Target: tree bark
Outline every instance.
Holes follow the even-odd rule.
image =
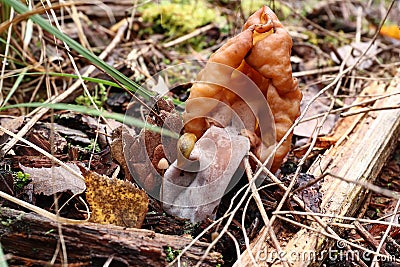
[[[149,230],[126,228],[110,225],[105,225],[90,223],[83,224],[61,224],[62,234],[67,253],[68,266],[103,266],[108,260],[112,260],[110,266],[167,266],[171,255],[167,256],[167,250],[178,252],[190,243],[191,239],[177,236],[159,234]],[[7,208],[0,208],[0,241],[10,266],[22,265],[27,266],[44,266],[50,263],[51,259],[56,255],[55,266],[61,266],[61,250],[60,237],[57,223],[41,216],[35,214],[18,211]],[[186,262],[187,266],[191,266],[201,258],[209,243],[196,242],[183,257],[181,261],[181,267]],[[216,252],[211,252],[201,266],[215,266],[223,263],[221,255]]]

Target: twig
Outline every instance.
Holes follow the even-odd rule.
[[[357,231],[364,240],[369,244],[376,249],[378,248],[379,244],[374,238],[360,223],[356,221],[355,223],[354,221],[354,225]],[[390,255],[389,254],[384,248],[381,248],[379,252],[386,255]]]
[[[180,266],[180,260],[181,258],[189,249],[192,246],[202,237],[210,230],[216,225],[221,222],[239,209],[240,205],[237,205],[235,209],[230,212],[227,212],[222,216],[218,219],[214,221],[199,234],[186,246],[181,251],[177,257],[167,265],[170,267],[175,266],[175,262],[176,263]],[[236,192],[235,196],[232,199],[230,207],[231,209],[233,206],[233,202],[236,198],[242,191],[246,189],[245,195],[247,195],[249,191],[247,184],[240,189]],[[220,233],[220,234],[215,238],[219,240],[222,236],[222,234],[226,232],[226,229],[225,231]],[[215,244],[214,245],[210,244],[209,246],[210,250]]]
[[[84,220],[77,220],[65,218],[58,216],[43,209],[26,202],[0,191],[0,197],[1,197],[20,206],[32,211],[45,217],[56,222],[62,223],[73,224],[80,224],[84,223],[88,221],[88,219]]]
[[[383,195],[387,197],[388,197],[400,200],[400,193],[383,188],[380,187],[370,183],[360,181],[356,181],[351,179],[339,176],[336,175],[329,172],[327,172],[323,174],[322,177],[328,176],[332,176],[333,177],[349,183],[352,183],[363,187],[367,189]]]
[[[372,111],[376,111],[389,110],[396,109],[400,108],[400,105],[396,105],[398,106],[379,107],[374,108],[372,107],[368,107],[352,111],[345,112],[339,115],[342,117],[344,117],[356,115],[362,113],[366,113]]]
[[[81,21],[79,17],[79,14],[75,5],[71,5],[71,10],[68,8],[66,8],[70,15],[77,29],[78,36],[81,43],[83,47],[84,47],[90,51],[93,52],[89,42],[87,39],[86,35],[84,33],[83,27]]]
[[[320,218],[315,215],[319,215],[311,211],[311,209],[305,205],[303,201],[296,195],[291,195],[292,199],[303,209],[307,212],[309,212],[310,216],[324,229],[331,234],[328,235],[328,237],[334,236],[335,241],[336,240],[341,240],[340,236],[331,228]],[[275,175],[270,172],[271,171],[264,166],[263,166],[256,156],[252,153],[250,151],[250,156],[252,156],[252,159],[255,160],[258,165],[267,175],[270,179],[274,182],[283,190],[288,191],[288,187],[285,186],[282,182],[277,179]],[[316,232],[321,233],[323,233],[319,230],[315,230]],[[297,222],[293,222],[293,224],[297,225]],[[294,211],[289,211],[292,212]],[[277,217],[272,217],[275,218]]]
[[[96,151],[96,145],[98,141],[99,134],[100,122],[100,118],[99,116],[96,124],[97,131],[96,129],[96,131],[95,138],[93,142],[93,146],[92,151],[91,151],[89,160],[88,164],[88,168],[89,170],[93,159],[94,154]]]
[[[313,185],[324,178],[326,176],[320,176],[322,177],[318,177],[314,179],[302,186],[300,186],[294,190],[293,191],[292,193],[294,194],[305,189],[306,188],[307,188]]]
[[[379,218],[379,220],[376,220],[359,218],[344,216],[342,216],[338,214],[333,214],[319,213],[313,212],[293,211],[274,211],[273,214],[280,215],[284,215],[288,214],[295,215],[304,216],[308,216],[315,217],[313,216],[333,218],[340,220],[345,220],[357,222],[362,223],[367,225],[369,224],[390,225],[390,222],[387,222],[383,220],[380,220],[383,218]],[[396,223],[398,224],[393,224],[394,227],[400,227],[400,224]],[[394,215],[390,214],[389,217]]]
[[[248,207],[252,198],[250,197],[249,197],[246,202],[243,209],[242,216],[241,227],[243,235],[246,248],[249,252],[249,256],[251,261],[254,266],[258,266],[256,261],[252,253],[251,252],[250,254],[251,250],[250,244],[246,229],[245,228],[245,216],[247,212]],[[243,267],[243,266],[239,261],[239,267]],[[240,257],[239,255],[238,259]]]
[[[376,250],[376,252],[378,252],[382,250],[383,245],[389,234],[390,230],[391,230],[397,217],[393,215],[390,220],[390,224],[387,228]],[[371,267],[377,266],[378,261],[377,259],[377,255],[375,254],[373,259],[372,262]],[[400,200],[398,200],[395,207],[394,212],[395,215],[398,211],[400,206]]]
[[[288,222],[299,227],[304,228],[313,232],[324,235],[335,240],[343,245],[345,244],[349,247],[345,247],[351,251],[351,247],[353,247],[380,257],[384,257],[386,256],[382,254],[371,250],[354,243],[341,238],[338,236],[327,233],[320,230],[304,224],[298,222],[290,219],[289,218],[278,215],[277,216],[282,220]],[[363,266],[367,266],[366,264],[361,261],[357,263],[363,264],[361,265]]]
[[[133,3],[132,7],[131,16],[129,22],[128,28],[129,30],[127,32],[125,39],[128,40],[130,39],[132,31],[131,31],[135,15],[136,15],[136,11],[138,4],[138,0],[134,0]]]
[[[323,74],[325,73],[338,71],[340,68],[340,66],[332,66],[334,67],[330,67],[315,69],[310,70],[295,72],[293,72],[292,76],[295,77],[309,76],[310,75]]]
[[[46,151],[29,141],[10,131],[2,126],[0,126],[0,131],[1,131],[11,136],[18,141],[20,141],[26,144],[47,157],[58,164],[66,170],[78,178],[84,181],[84,177],[79,173],[74,170],[69,166]]]
[[[4,58],[2,63],[2,67],[0,75],[0,105],[4,104],[3,103],[3,85],[5,69],[7,65],[7,57],[9,50],[10,45],[10,41],[12,34],[12,23],[10,23],[8,30],[7,39],[6,45],[4,53]],[[10,13],[10,19],[8,20],[12,21],[12,19],[14,15],[14,10],[15,9],[11,8]]]
[[[15,16],[15,18],[9,21],[1,23],[0,26],[0,34],[13,24],[17,24],[22,21],[27,19],[33,15],[38,14],[43,14],[46,12],[51,9],[57,10],[67,6],[74,5],[84,5],[88,3],[72,1],[74,2],[65,2],[61,4],[55,4],[51,7],[40,7],[30,11],[23,14],[18,14],[20,15]]]
[[[178,44],[190,39],[207,31],[216,26],[212,24],[209,24],[207,25],[197,29],[190,33],[180,37],[176,39],[166,43],[162,44],[162,47],[166,48],[177,45]]]
[[[282,250],[279,243],[274,231],[272,224],[267,215],[258,191],[255,184],[251,182],[250,188],[251,186],[252,196],[255,201],[264,222],[265,226],[268,226],[270,237],[276,250],[277,250],[281,261],[284,266],[289,266],[287,262],[282,258],[281,257],[283,251]],[[251,167],[247,156],[246,158],[245,156],[244,161],[245,169],[249,182],[251,181],[253,176]]]
[[[201,264],[210,252],[211,250],[217,243],[223,235],[223,234],[227,232],[228,228],[230,225],[234,217],[234,216],[241,206],[246,198],[250,191],[250,187],[247,187],[247,188],[243,196],[237,204],[237,205],[232,211],[229,216],[227,221],[224,226],[221,232],[210,244],[205,251],[204,254],[197,264],[196,263],[195,267],[200,267]]]
[[[356,103],[340,108],[329,111],[329,115],[330,114],[334,114],[339,113],[342,111],[347,110],[354,107],[358,106],[362,106],[367,104],[371,104],[378,100],[382,99],[396,95],[400,94],[400,92],[396,92],[394,93],[386,94],[382,95],[363,101]],[[301,123],[315,119],[322,117],[328,112],[324,112],[324,113],[319,114],[302,119],[299,123]],[[344,113],[340,115],[343,116],[341,115],[346,114]]]
[[[330,36],[334,37],[338,39],[343,39],[344,37],[339,35],[336,33],[328,30],[310,20],[305,17],[301,14],[288,3],[284,1],[282,1],[280,2],[291,10],[291,12],[292,12],[301,19],[303,20],[313,27]]]
[[[237,256],[238,258],[240,255],[240,250],[238,242],[236,238],[233,234],[228,231],[227,230],[227,235],[231,238],[234,243]]]
[[[183,249],[182,249],[180,253],[173,261],[169,263],[169,267],[175,266],[176,262],[180,267],[180,260],[183,255],[202,237],[210,230],[215,226],[221,223],[224,219],[229,218],[229,221],[225,225],[225,226],[218,235],[208,247],[203,256],[197,264],[196,266],[201,264],[204,259],[222,236],[227,232],[227,229],[233,219],[233,217],[241,206],[250,191],[248,184],[246,184],[236,192],[230,203],[230,205],[225,214],[215,221],[214,221],[199,234]],[[238,203],[234,207],[234,202],[238,196],[243,192],[241,191],[245,191],[243,196]],[[268,184],[262,188],[269,187],[276,184]]]

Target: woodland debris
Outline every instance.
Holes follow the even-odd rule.
[[[307,173],[318,177],[325,176],[321,185],[322,201],[319,209],[327,214],[336,214],[342,216],[354,216],[364,199],[368,191],[362,186],[355,183],[372,183],[378,175],[380,171],[394,147],[400,134],[400,109],[388,109],[390,110],[372,111],[356,115],[356,122],[346,136],[325,152],[320,160],[315,161]],[[287,243],[284,249],[285,255],[303,255],[303,251],[311,252],[302,257],[289,262],[295,266],[305,266],[314,262],[318,257],[310,257],[310,255],[318,255],[329,250],[334,242],[323,234],[303,228],[294,235]],[[257,251],[274,251],[262,237],[265,237],[265,226],[259,236],[251,245],[254,249],[252,255],[256,255]],[[389,97],[377,101],[372,107],[385,107],[400,102],[400,94],[395,94]],[[389,94],[394,93],[400,93],[400,68],[397,75],[383,93]],[[341,228],[325,229],[317,222],[313,222],[310,226],[318,231],[327,232],[334,235],[341,234]],[[250,264],[251,261],[247,250],[236,263],[235,266]],[[378,83],[371,83],[372,89],[384,89],[386,85]],[[349,124],[350,116],[338,121],[337,129],[341,128],[340,123]],[[327,224],[334,222],[336,218],[324,217],[320,220]],[[258,259],[259,266],[269,266],[267,261]],[[354,183],[344,181],[338,177],[353,181]],[[279,261],[274,265],[280,265]]]
[[[32,181],[33,189],[35,194],[42,194],[49,196],[61,192],[70,191],[74,194],[78,194],[84,192],[86,188],[85,182],[78,177],[72,174],[67,170],[60,166],[53,166],[49,168],[32,168],[24,166],[20,164],[20,168],[24,171],[22,172],[29,174]],[[80,174],[81,172],[78,166],[74,163],[66,163],[66,165]]]
[[[176,252],[182,249],[191,242],[190,238],[171,235],[165,235],[146,230],[88,223],[83,224],[62,224],[63,241],[67,249],[69,265],[79,266],[103,266],[110,258],[112,265],[121,266],[140,267],[167,266],[170,259],[167,255],[168,251]],[[58,223],[35,214],[26,213],[6,208],[1,208],[0,217],[4,223],[0,224],[0,241],[5,254],[12,258],[7,262],[11,265],[36,266],[43,266],[49,263],[53,257],[60,241],[58,230]],[[203,255],[205,250],[209,244],[202,242],[195,242],[180,262],[189,266],[195,265]],[[215,266],[223,263],[222,256],[217,252],[211,252],[204,260],[202,266]],[[53,266],[61,266],[59,253]]]
[[[110,178],[82,168],[87,188],[86,193],[86,198],[91,208],[91,214],[89,221],[104,224],[112,224],[132,228],[141,228],[148,209],[148,204],[149,202],[147,194],[141,189],[137,188],[135,185],[128,181],[124,181],[114,178]]]
[[[114,160],[118,162],[122,169],[126,181],[132,181],[133,179],[131,176],[129,169],[127,165],[123,148],[124,144],[123,143],[123,133],[121,132],[125,131],[127,132],[130,130],[124,126],[120,126],[113,130],[112,135],[112,141],[110,145],[112,157]],[[132,129],[131,135],[133,136],[134,135],[134,131]]]
[[[175,161],[165,173],[163,182],[161,199],[164,204],[164,210],[170,214],[184,218],[188,218],[194,223],[199,222],[207,218],[215,218],[216,209],[228,186],[232,187],[241,177],[245,170],[236,172],[243,158],[250,149],[250,144],[247,138],[228,128],[223,129],[212,125],[196,143],[189,157],[183,165],[177,166],[179,162]]]

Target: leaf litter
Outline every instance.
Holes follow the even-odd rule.
[[[35,194],[43,194],[49,196],[57,193],[64,192],[69,190],[74,194],[81,194],[86,190],[86,186],[84,181],[78,177],[72,175],[69,171],[62,167],[40,168],[32,168],[20,165],[21,170],[25,173],[29,174],[32,181],[33,189]],[[79,168],[76,164],[72,163],[66,163],[69,167],[79,173],[81,173]]]
[[[183,234],[183,228],[194,237],[213,223],[207,219],[196,225],[188,225],[185,221],[165,214],[159,202],[150,197],[148,201],[148,213],[146,213],[146,197],[139,189],[126,183],[120,183],[118,179],[99,176],[97,172],[135,183],[137,177],[132,177],[124,159],[134,160],[135,172],[140,177],[157,176],[164,172],[157,164],[164,158],[175,160],[175,156],[168,157],[164,152],[168,149],[160,149],[160,137],[153,133],[135,129],[138,135],[130,132],[132,143],[122,143],[118,134],[111,138],[112,129],[97,125],[97,119],[80,115],[66,116],[61,112],[54,114],[60,118],[64,127],[70,127],[71,132],[64,128],[58,132],[62,135],[57,137],[68,141],[68,147],[57,146],[55,150],[65,161],[70,160],[92,166],[88,176],[96,186],[86,190],[86,200],[98,198],[99,203],[91,202],[95,221],[100,223],[116,223],[123,226],[142,227],[172,234]],[[307,19],[295,24],[291,21],[295,16],[293,11],[284,21],[293,37],[294,47],[292,57],[293,70],[300,83],[304,97],[303,106],[337,74],[337,70],[328,68],[338,66],[334,55],[338,54],[343,59],[340,47],[350,47],[357,25],[350,15],[360,3],[353,1],[347,3],[335,3],[328,6],[323,3],[307,13]],[[198,58],[205,59],[219,47],[211,44],[202,51],[196,52],[192,49],[184,50],[191,45],[184,42],[180,44],[181,53],[174,47],[166,49],[153,42],[153,36],[146,40],[146,34],[139,32],[142,25],[140,12],[133,15],[132,37],[116,47],[108,58],[108,62],[140,82],[140,74],[151,75],[171,64],[178,63],[187,58]],[[347,76],[341,87],[341,97],[332,96],[332,92],[328,91],[309,110],[306,117],[320,114],[329,111],[330,100],[335,97],[335,108],[347,107],[348,99],[355,98],[370,79],[389,79],[395,74],[396,64],[392,62],[398,53],[398,46],[394,45],[392,35],[385,34],[385,38],[377,44],[377,49],[369,54],[372,58],[368,63]],[[111,27],[113,19],[119,20],[125,16],[126,4],[123,0],[119,6],[108,2],[114,16],[109,18],[100,9],[96,12],[84,5],[77,8],[96,22],[95,26],[83,28],[87,36],[96,36],[99,32],[102,36],[101,43],[95,42],[95,38],[89,38],[89,44],[98,52],[113,34],[101,27]],[[34,175],[43,172],[44,184],[50,186],[52,160],[44,162],[37,152],[30,159],[25,152],[33,150],[18,145],[5,157],[3,166],[10,164],[14,171],[25,169]],[[45,96],[45,84],[40,80],[36,80],[39,84],[26,82],[21,85],[21,91],[16,91],[11,103],[22,101],[37,100]],[[248,227],[244,230],[253,239],[262,226],[261,217],[252,200],[247,211],[243,216]],[[261,197],[267,212],[272,213],[284,193],[275,186],[270,189],[260,190]],[[316,123],[300,123],[295,129],[295,141],[305,137],[302,141],[291,144],[291,148],[301,145],[309,146]],[[51,152],[49,128],[37,123],[37,128],[29,133],[30,140]],[[121,147],[130,146],[139,140],[147,141],[147,152],[151,152],[152,161],[141,160],[139,150],[128,157],[121,157]],[[375,218],[390,214],[391,200],[375,197],[368,214]],[[233,263],[236,257],[234,243],[225,236],[217,245],[216,249],[224,254],[224,258],[227,263]],[[106,102],[105,107],[125,112],[129,106],[127,93],[120,93],[120,89],[110,87],[107,94],[119,96],[118,104]],[[237,202],[234,193],[245,183],[240,179],[236,188],[223,198],[215,213],[215,218],[221,218],[230,205],[230,201]],[[217,38],[214,42],[222,44],[229,37],[234,35],[235,28],[225,29],[216,24],[217,36],[210,30],[202,34],[208,38]],[[101,202],[121,186],[124,193],[114,200],[115,207],[126,210],[132,217],[106,209],[107,203]],[[227,3],[219,7],[220,11],[239,25],[243,25],[243,21],[239,22],[234,10],[239,10],[235,3]],[[240,210],[228,229],[244,245],[244,239],[240,223]],[[51,87],[55,92],[71,84],[71,80],[59,77],[51,77]],[[72,73],[72,67],[67,62],[65,52],[60,49],[54,62],[63,62],[63,72]],[[369,28],[373,24],[369,18],[363,22],[362,37],[363,41],[369,41],[373,33]],[[305,198],[310,194],[309,203],[318,203],[318,183],[315,188],[311,187],[301,196]],[[338,115],[329,115],[323,126],[322,137],[329,133]],[[291,150],[282,168],[298,162],[302,154],[296,154]],[[137,208],[120,200],[132,195],[137,197],[140,203]],[[395,179],[389,179],[397,174],[386,174],[387,184],[382,184],[383,188],[389,184],[397,191]],[[67,181],[58,192],[73,189],[73,181]],[[68,21],[70,36],[78,36],[73,23]],[[54,51],[50,36],[45,36],[45,46]],[[28,47],[34,56],[41,51],[33,43]],[[177,88],[175,96],[187,97],[186,88],[180,92]],[[21,121],[24,110],[20,108],[17,112],[16,122]],[[19,123],[13,123],[5,128],[15,131],[19,128]],[[60,177],[69,177],[58,167],[53,167]],[[12,79],[5,79],[5,88],[12,88]],[[76,60],[81,69],[87,68],[87,62]],[[286,173],[283,169],[276,175],[284,180]],[[146,183],[142,183],[142,187],[151,187],[151,179],[146,179]],[[311,57],[308,49],[296,49],[296,46],[311,49],[316,55]],[[371,235],[386,229],[376,226],[377,230],[371,230]],[[57,71],[60,66],[51,62],[50,67]],[[93,76],[105,78],[105,74],[94,72]],[[34,90],[36,85],[39,90],[37,94],[25,94]],[[215,226],[208,233],[221,230],[220,226]],[[102,141],[95,143],[96,134],[100,134]],[[18,161],[31,163],[26,166],[19,166]],[[148,122],[160,125],[160,121],[152,119]],[[51,123],[50,116],[42,118],[47,123]],[[99,185],[112,191],[97,190]],[[47,192],[49,186],[34,193]],[[287,204],[289,210],[294,210],[290,200]],[[131,63],[127,67],[123,59],[129,59]],[[315,26],[312,22],[323,27],[326,32]],[[391,238],[398,239],[396,232],[392,233]],[[334,144],[338,139],[335,137],[328,145]],[[92,91],[96,85],[89,83],[89,87]],[[202,236],[203,240],[211,241],[210,237]],[[285,7],[278,5],[277,10],[282,11]],[[313,156],[320,154],[327,148],[323,148]],[[82,187],[78,187],[73,192],[81,192]],[[33,64],[32,57],[28,57],[28,62]],[[134,53],[134,59],[129,57],[130,52]],[[37,180],[31,176],[34,186]],[[94,207],[100,207],[98,215]],[[375,13],[372,17],[383,18]],[[301,61],[293,62],[295,56]],[[74,95],[82,94],[78,89]],[[16,151],[19,157],[12,157]],[[154,170],[149,173],[150,165]],[[365,96],[366,100],[374,96]],[[64,181],[55,176],[55,180]],[[31,38],[38,40],[34,34]],[[242,251],[246,246],[240,245]],[[278,16],[285,16],[282,12]],[[391,22],[397,19],[392,17]],[[111,139],[114,144],[110,146]],[[371,9],[380,10],[376,7]]]

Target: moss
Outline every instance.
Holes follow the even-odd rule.
[[[203,0],[169,1],[163,1],[163,0],[157,3],[152,3],[141,7],[142,17],[143,21],[150,24],[150,27],[143,29],[143,33],[151,34],[158,33],[166,35],[170,39],[176,38],[191,32],[197,28],[213,22],[216,18],[218,14],[216,9],[210,8]]]
[[[24,187],[31,182],[30,175],[31,174],[24,173],[20,171],[13,173],[14,185],[15,189],[18,191],[22,190],[23,186]]]
[[[282,4],[277,1],[272,3],[272,1],[258,0],[245,0],[241,1],[241,7],[246,18],[262,7],[262,6],[267,5],[274,10],[274,11],[280,19],[285,19],[290,16],[291,12],[289,8],[286,6]]]
[[[167,262],[171,262],[180,254],[180,250],[175,250],[168,246],[165,250],[166,256],[166,260]]]
[[[241,7],[245,16],[247,17],[259,9],[264,5],[268,4],[268,1],[260,0],[245,0],[241,1]]]
[[[99,83],[95,87],[94,94],[92,97],[94,102],[98,107],[102,107],[107,100],[107,91],[104,85]],[[88,106],[88,107],[93,105],[90,99],[87,95],[85,91],[83,94],[75,98],[75,102],[79,105]]]

